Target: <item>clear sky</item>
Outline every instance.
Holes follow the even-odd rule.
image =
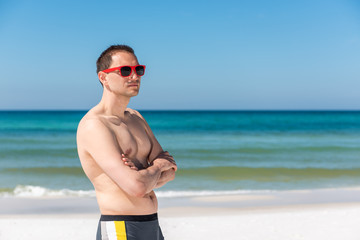
[[[139,95],[131,100],[130,107],[137,109],[236,109],[244,110],[299,109],[360,109],[360,2],[356,0],[312,0],[290,1],[286,0],[222,1],[173,1],[69,1],[65,0],[41,1],[0,1],[0,109],[89,109],[101,99],[102,88],[97,79],[95,63],[101,52],[112,44],[127,44],[133,47],[141,63],[147,66]]]

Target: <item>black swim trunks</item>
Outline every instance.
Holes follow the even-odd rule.
[[[162,240],[164,239],[159,225],[157,213],[149,215],[101,215],[98,226],[96,240]]]

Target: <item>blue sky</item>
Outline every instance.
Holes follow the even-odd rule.
[[[147,71],[142,80],[140,94],[131,100],[130,107],[137,109],[239,109],[247,110],[294,109],[360,109],[360,4],[357,0],[280,1],[123,1],[0,1],[0,66],[1,70],[0,109],[89,109],[101,99],[102,88],[97,79],[95,61],[102,51],[112,44],[127,44],[133,47],[141,63],[147,65]]]

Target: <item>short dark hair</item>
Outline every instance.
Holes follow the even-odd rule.
[[[112,56],[116,53],[120,51],[123,51],[131,53],[135,55],[134,50],[130,47],[126,45],[113,45],[109,47],[104,51],[102,52],[100,56],[97,60],[96,64],[97,68],[97,73],[99,73],[99,72],[109,68],[111,66],[112,62]]]

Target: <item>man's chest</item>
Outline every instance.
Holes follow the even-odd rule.
[[[151,151],[152,146],[151,141],[143,125],[135,121],[132,122],[122,123],[118,126],[114,127],[113,130],[120,148],[123,153],[128,157],[133,160],[136,165],[140,164],[144,167],[148,167],[148,157]]]

